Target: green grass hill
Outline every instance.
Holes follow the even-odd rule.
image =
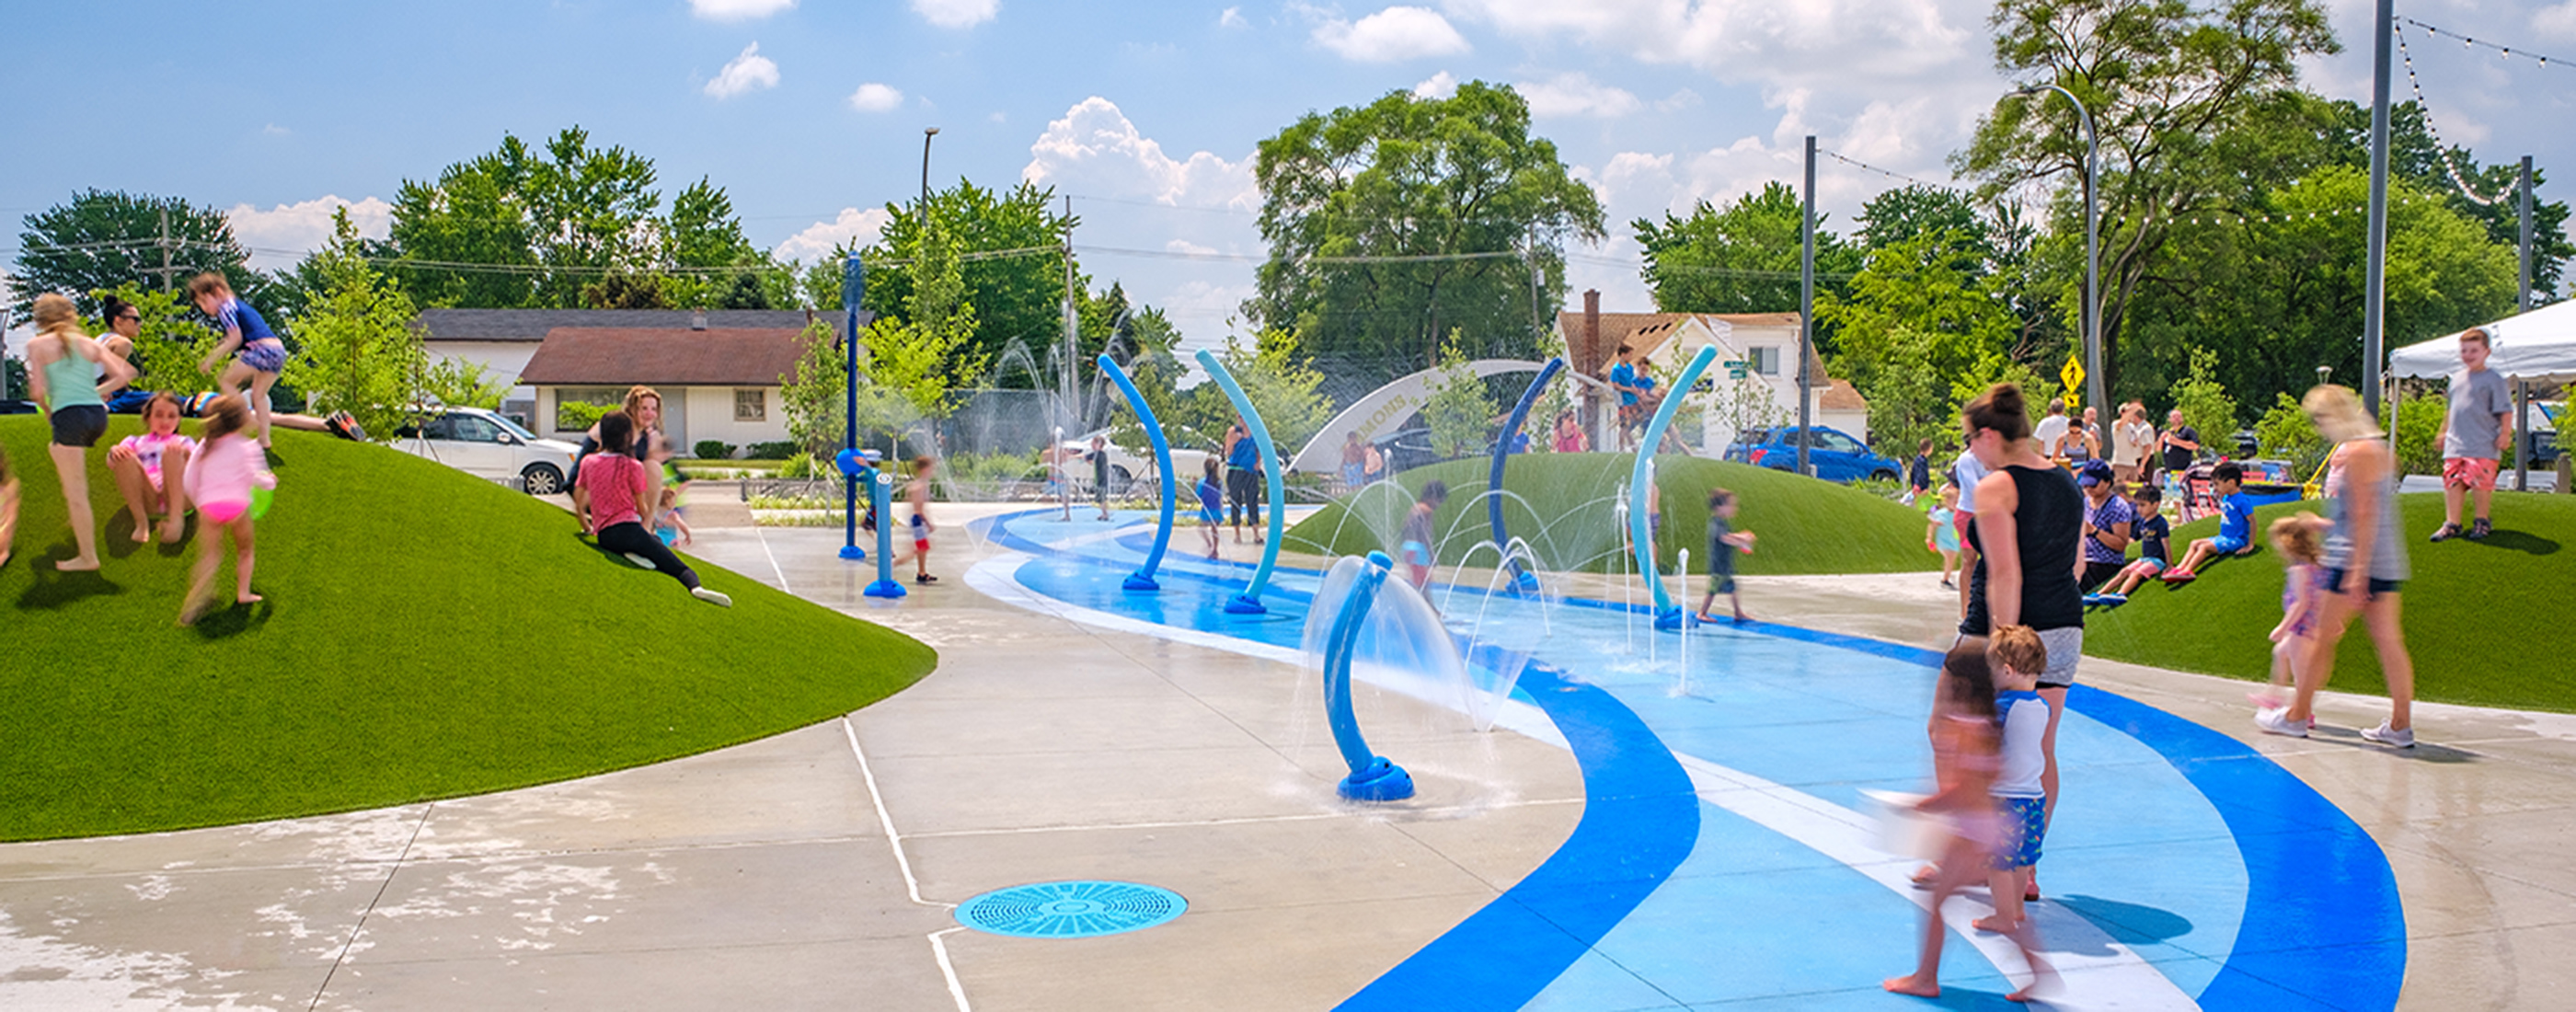
[[[2405,546],[2413,574],[2401,591],[2402,622],[2416,671],[2418,698],[2434,701],[2576,713],[2576,671],[2565,660],[2575,653],[2576,561],[2561,553],[2566,541],[2576,540],[2576,496],[2498,493],[2494,509],[2498,530],[2484,541],[2425,542],[2443,518],[2440,494],[2400,496]],[[2267,548],[2261,553],[2204,567],[2198,581],[2173,590],[2152,582],[2122,608],[2093,611],[2087,621],[2086,652],[2111,659],[2253,680],[2268,678],[2271,646],[2265,635],[2279,619],[2283,574],[2278,558]],[[2386,691],[2364,621],[2357,619],[2341,642],[2331,688],[2357,692]],[[2322,512],[2323,503],[2311,502],[2264,507],[2255,514],[2258,534],[2275,517],[2304,509]],[[2176,529],[2173,543],[2177,556],[2191,539],[2215,534],[2215,519]]]
[[[562,509],[390,448],[279,431],[276,505],[258,527],[256,586],[265,603],[215,612],[193,629],[176,627],[192,544],[137,546],[99,449],[89,473],[105,569],[90,575],[55,571],[72,546],[42,418],[0,417],[0,439],[22,488],[15,556],[0,571],[0,620],[8,627],[0,693],[0,841],[150,831],[341,811],[512,788],[660,761],[774,734],[862,707],[916,682],[937,660],[924,644],[697,562],[706,584],[735,598],[730,610],[692,600],[671,579],[608,557],[584,543]],[[118,418],[108,440],[138,431],[133,417]],[[229,563],[217,585],[230,598]]]
[[[1707,491],[1721,485],[1741,497],[1735,527],[1759,533],[1756,553],[1739,558],[1738,572],[1753,574],[1896,572],[1938,569],[1939,557],[1923,549],[1924,514],[1878,496],[1820,480],[1742,464],[1670,455],[1656,458],[1663,517],[1657,541],[1658,565],[1668,569],[1681,547],[1694,552],[1693,571],[1704,571]],[[1584,453],[1514,455],[1506,472],[1505,522],[1510,535],[1529,541],[1545,569],[1613,571],[1620,567],[1614,498],[1630,477],[1633,454]],[[1286,532],[1287,549],[1325,554],[1355,554],[1373,549],[1394,550],[1405,515],[1425,481],[1446,481],[1452,496],[1435,517],[1442,563],[1457,564],[1490,536],[1484,497],[1490,461],[1461,460],[1405,471],[1393,480],[1403,490],[1375,485],[1315,513]],[[1479,554],[1491,565],[1489,549]]]

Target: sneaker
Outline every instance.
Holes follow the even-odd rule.
[[[2177,586],[2184,585],[2196,580],[2196,574],[2187,570],[2164,573],[2160,578],[2167,586]]]
[[[733,604],[730,596],[702,586],[690,589],[690,594],[697,599],[723,607],[729,607]]]
[[[2082,595],[2081,604],[2085,607],[2099,607],[2104,603],[2102,594],[2097,593]]]
[[[1949,590],[1954,591],[1958,589],[1956,584],[1953,581],[1944,579],[1941,583],[1942,590]]]
[[[2286,718],[2286,707],[2258,710],[2253,722],[2265,733],[2298,738],[2306,738],[2314,724],[2313,718],[2295,723]]]
[[[637,553],[624,553],[623,558],[640,568],[651,570],[657,568],[652,560]]]
[[[2361,730],[2360,735],[2366,740],[2395,748],[2412,748],[2417,744],[2411,728],[2403,729],[2393,728],[2384,720],[2380,726]]]
[[[2493,532],[2490,521],[2484,517],[2474,520],[2465,537],[2471,540],[2483,540]]]
[[[2460,536],[2464,531],[2458,524],[2446,522],[2431,535],[2428,540],[2436,543]]]
[[[2125,604],[2128,599],[2127,595],[2119,593],[2105,593],[2100,596],[2105,605],[2115,607]]]
[[[928,574],[920,574],[916,576],[916,584],[932,584],[938,582],[938,577]]]

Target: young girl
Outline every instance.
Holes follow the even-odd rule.
[[[183,479],[186,498],[196,503],[203,524],[190,586],[178,624],[190,626],[212,605],[211,586],[221,562],[213,532],[217,528],[229,535],[235,554],[238,604],[253,604],[263,599],[251,591],[254,562],[254,530],[251,510],[255,488],[275,488],[276,480],[268,470],[263,449],[242,434],[251,418],[239,395],[226,395],[209,404],[206,411],[203,446]]]
[[[75,556],[56,563],[60,571],[94,571],[100,568],[95,541],[97,528],[89,497],[86,453],[104,433],[108,420],[103,398],[132,378],[134,369],[78,328],[77,310],[69,298],[48,292],[35,298],[32,317],[38,332],[26,348],[29,385],[51,420],[52,437],[49,453],[56,467],[75,544]]]
[[[0,566],[4,566],[11,557],[18,511],[19,485],[10,468],[5,449],[0,449]]]
[[[211,372],[225,356],[238,354],[234,362],[216,377],[222,395],[237,396],[245,379],[251,384],[250,409],[255,413],[258,425],[257,444],[266,450],[271,444],[270,390],[279,378],[287,355],[284,343],[275,336],[258,312],[236,298],[223,274],[209,271],[192,279],[190,290],[198,309],[213,319],[223,338],[199,365],[200,372]]]
[[[2276,518],[2267,531],[2286,571],[2282,597],[2283,617],[2268,635],[2274,645],[2270,684],[2265,689],[2248,695],[2258,708],[2271,709],[2286,705],[2287,693],[2313,645],[2313,629],[2325,589],[2320,585],[2321,531],[2326,525],[2321,517],[2304,511],[2294,516]]]
[[[1219,463],[1217,457],[1209,456],[1203,460],[1203,474],[1194,491],[1200,504],[1199,518],[1209,560],[1217,559],[1219,552],[1219,540],[1218,530],[1223,523],[1223,494],[1219,477]]]
[[[1450,494],[1444,480],[1434,479],[1426,484],[1416,504],[1411,508],[1401,530],[1399,551],[1404,562],[1408,565],[1410,580],[1417,589],[1426,587],[1435,563],[1434,542],[1434,515]]]
[[[132,537],[136,543],[149,543],[154,529],[151,519],[154,505],[159,505],[165,517],[160,533],[164,542],[176,542],[182,534],[189,501],[185,489],[188,466],[198,449],[197,441],[176,432],[182,415],[177,397],[163,392],[153,394],[143,408],[147,432],[122,439],[108,454],[110,468],[134,525]]]
[[[1883,981],[1884,990],[1927,997],[1939,997],[1938,967],[1947,932],[1938,912],[1951,894],[1987,876],[1991,854],[2002,835],[1990,790],[2000,768],[1995,689],[1983,641],[1965,638],[1945,656],[1931,729],[1937,791],[1916,805],[1918,811],[1943,817],[1952,830],[1938,865],[1914,876],[1916,887],[1932,890],[1918,966],[1913,974]]]
[[[629,452],[637,432],[633,420],[621,411],[602,416],[599,429],[602,451],[583,459],[572,491],[580,515],[588,516],[590,531],[600,549],[648,560],[656,570],[677,579],[695,598],[729,608],[730,597],[702,586],[698,575],[650,532],[648,504],[655,503],[650,474]]]
[[[1957,590],[1953,577],[1958,561],[1959,533],[1956,525],[1958,488],[1954,483],[1944,483],[1937,506],[1928,513],[1928,521],[1926,548],[1939,554],[1942,558],[1941,587],[1945,590]]]

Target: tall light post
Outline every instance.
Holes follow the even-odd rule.
[[[2085,136],[2087,148],[2084,189],[2086,228],[2086,271],[2080,324],[2085,362],[2087,403],[2099,406],[2105,403],[2101,364],[2098,245],[2098,136],[2086,105],[2068,89],[2053,83],[2026,87],[2013,93],[2017,98],[2053,91],[2067,98],[2076,108]]]
[[[930,193],[929,178],[929,165],[932,139],[941,132],[938,126],[931,126],[924,129],[924,147],[922,159],[921,184],[921,212],[924,216],[924,223],[927,224],[928,202]]]

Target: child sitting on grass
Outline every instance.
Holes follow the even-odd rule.
[[[1218,531],[1223,522],[1223,491],[1219,476],[1219,460],[1212,454],[1203,460],[1203,475],[1194,490],[1200,505],[1199,519],[1207,550],[1207,557],[1212,560],[1218,558],[1220,541]]]
[[[1709,588],[1695,615],[1702,622],[1714,622],[1711,610],[1715,597],[1722,593],[1729,597],[1733,621],[1739,624],[1751,620],[1742,608],[1735,580],[1735,555],[1738,550],[1749,555],[1754,549],[1755,533],[1748,531],[1734,531],[1731,526],[1738,509],[1735,496],[1725,488],[1715,488],[1709,492],[1708,555]]]
[[[236,604],[253,604],[263,599],[252,591],[254,552],[253,501],[256,488],[274,488],[277,480],[268,469],[264,450],[243,432],[253,422],[251,413],[238,394],[227,394],[208,405],[200,454],[184,475],[186,498],[196,503],[203,525],[198,541],[191,583],[177,624],[191,627],[212,605],[212,583],[220,564],[215,531],[228,535],[234,548],[237,583]]]
[[[2249,696],[2259,709],[2275,709],[2287,705],[2286,691],[2295,684],[2296,672],[2304,666],[2318,612],[2327,591],[2321,584],[2322,532],[2332,524],[2315,514],[2303,511],[2293,516],[2276,518],[2268,528],[2268,535],[2284,566],[2283,617],[2268,635],[2273,645],[2270,685]]]
[[[1937,552],[1942,558],[1941,587],[1945,590],[1957,590],[1952,576],[1958,564],[1959,532],[1955,524],[1959,491],[1955,484],[1945,483],[1942,487],[1938,504],[1928,515],[1926,549]]]
[[[2140,547],[2140,557],[2125,567],[2097,594],[2086,597],[2083,604],[2115,606],[2126,603],[2128,596],[2147,580],[2157,577],[2169,562],[2170,523],[2160,513],[2162,493],[2155,485],[2142,485],[2132,494],[2133,512],[2137,519],[2132,523],[2135,540]]]
[[[2220,498],[2221,526],[2218,536],[2193,540],[2181,562],[2162,575],[2161,579],[2170,586],[2187,583],[2197,578],[2197,568],[2216,558],[2250,554],[2255,548],[2250,539],[2253,507],[2250,497],[2241,492],[2242,470],[2234,461],[2218,463],[2212,470],[2212,481],[2215,494]]]

